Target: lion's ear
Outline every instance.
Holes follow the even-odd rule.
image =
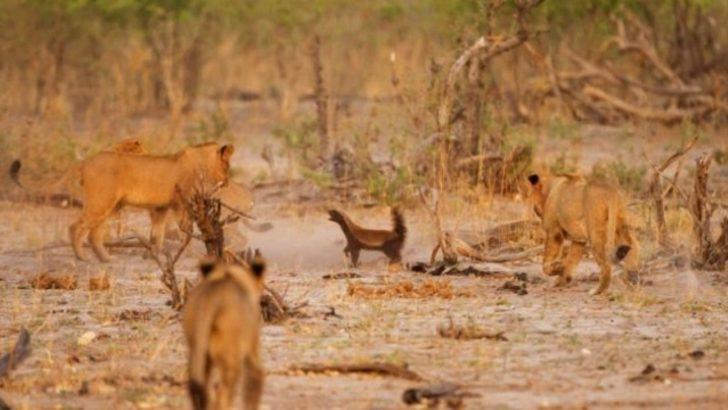
[[[264,273],[266,269],[266,263],[260,254],[258,250],[256,250],[256,255],[250,263],[250,271],[254,277],[258,280],[262,280]]]
[[[203,277],[207,277],[215,268],[216,264],[215,260],[211,258],[206,258],[202,260],[201,259],[199,266],[200,271]]]
[[[232,156],[234,151],[234,146],[230,144],[221,147],[219,151],[221,157],[223,161],[228,162]]]
[[[533,184],[534,186],[538,184],[540,180],[540,178],[538,174],[532,174],[528,176],[528,179],[532,186]]]

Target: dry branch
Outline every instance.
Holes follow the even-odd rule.
[[[430,264],[433,264],[439,250],[443,249],[447,249],[454,253],[457,261],[457,256],[461,256],[474,261],[480,262],[501,263],[527,259],[537,255],[543,252],[543,246],[539,246],[519,252],[494,253],[484,252],[480,246],[471,244],[449,232],[445,232],[443,236],[443,241],[444,247],[439,244],[433,250],[431,256]]]
[[[604,102],[622,112],[639,118],[645,120],[652,120],[669,123],[672,123],[686,119],[696,118],[704,115],[712,108],[707,106],[691,109],[683,109],[673,108],[662,110],[646,107],[640,107],[627,102],[596,87],[591,85],[587,85],[581,90],[585,95]]]
[[[270,323],[280,323],[289,318],[297,317],[299,318],[308,317],[300,310],[308,304],[304,302],[295,306],[291,306],[285,302],[285,297],[269,286],[265,286],[260,301],[261,313],[265,322]],[[235,263],[243,266],[248,267],[255,258],[261,257],[261,252],[257,249],[254,250],[249,248],[241,252],[236,253],[226,250],[222,259],[230,263]]]
[[[658,167],[650,163],[649,159],[645,155],[645,158],[651,166],[653,170],[652,179],[649,190],[653,196],[656,216],[656,221],[658,233],[658,242],[662,248],[671,248],[671,241],[669,235],[666,230],[664,199],[668,191],[663,191],[661,184],[662,173],[676,161],[680,159],[692,149],[697,142],[698,136],[696,136],[668,158]],[[676,171],[671,187],[676,187],[676,181],[680,170]]]
[[[559,72],[547,65],[546,76],[553,96],[569,107],[575,118],[583,120],[593,119],[602,122],[612,122],[628,117],[651,121],[674,123],[687,119],[700,119],[712,113],[728,113],[728,105],[714,80],[704,78],[702,83],[715,84],[711,87],[693,84],[700,79],[683,73],[683,78],[660,53],[657,47],[654,32],[635,15],[627,10],[622,10],[623,18],[611,17],[615,27],[615,33],[601,48],[599,63],[589,61],[566,48],[564,53],[577,70]],[[621,55],[635,55],[637,59],[624,59],[628,64],[611,65],[607,60],[613,56],[607,52],[614,45]],[[624,73],[630,72],[629,65],[634,66],[637,74],[629,75]]]
[[[644,56],[664,77],[672,83],[677,85],[684,86],[684,83],[674,71],[669,68],[668,64],[660,58],[654,46],[649,42],[646,28],[642,25],[640,21],[633,13],[625,11],[626,17],[632,25],[634,30],[638,32],[635,39],[629,39],[624,21],[614,18],[612,19],[616,22],[617,34],[606,44],[615,43],[620,52],[637,52]]]
[[[314,38],[311,50],[311,55],[314,77],[314,90],[317,114],[317,132],[319,140],[319,146],[321,157],[328,158],[329,141],[328,106],[329,102],[324,83],[323,68],[321,58],[321,39],[317,34]]]
[[[695,258],[696,265],[702,268],[713,269],[724,269],[726,261],[728,258],[728,218],[724,218],[721,224],[722,233],[716,242],[712,241],[711,236],[711,219],[714,209],[711,205],[709,194],[708,185],[709,169],[713,159],[709,155],[705,154],[696,160],[696,169],[692,205],[691,210],[694,220],[693,226],[698,245],[697,254]]]
[[[25,328],[21,328],[18,339],[10,352],[0,357],[0,379],[6,377],[23,361],[29,357],[31,353],[30,334]]]
[[[479,395],[462,390],[462,386],[450,383],[439,384],[407,389],[403,392],[402,399],[405,404],[410,405],[426,405],[426,408],[440,408],[440,402],[444,400],[445,408],[458,409],[463,408],[463,399],[471,397],[479,397]]]
[[[433,191],[434,202],[434,207],[431,208],[424,192],[421,189],[419,192],[420,198],[425,208],[431,216],[436,229],[438,241],[432,252],[430,260],[430,264],[433,264],[439,250],[442,251],[444,260],[448,263],[453,264],[457,262],[457,254],[452,249],[445,236],[445,232],[442,227],[440,195],[437,191]]]
[[[504,336],[504,331],[499,331],[495,332],[491,331],[487,331],[476,326],[472,325],[465,326],[461,325],[456,325],[451,316],[446,324],[442,324],[438,326],[437,331],[440,336],[444,338],[449,338],[459,340],[465,340],[488,339],[499,341],[505,341],[509,340]]]
[[[499,36],[480,37],[461,54],[450,67],[445,83],[438,111],[437,122],[440,130],[446,129],[451,122],[451,109],[455,85],[463,67],[477,57],[479,64],[487,64],[490,60],[499,55],[520,46],[532,36],[532,32],[526,27],[525,18],[531,10],[540,4],[545,0],[517,0],[516,4],[518,29],[517,33],[504,39]]]
[[[159,268],[161,272],[160,280],[170,292],[171,298],[171,307],[175,310],[181,310],[185,302],[185,295],[180,290],[175,271],[175,266],[181,256],[191,241],[192,236],[187,233],[177,252],[173,255],[168,251],[164,251],[165,260],[162,260],[149,241],[137,233],[137,238],[141,244],[145,247]]]
[[[328,373],[334,373],[349,374],[353,373],[370,374],[400,378],[413,381],[422,381],[423,379],[420,375],[411,370],[405,365],[396,365],[388,363],[373,362],[369,363],[345,364],[333,364],[329,365],[313,364],[306,364],[292,367],[289,371],[296,372],[325,374]]]

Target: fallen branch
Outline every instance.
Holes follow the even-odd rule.
[[[8,254],[24,254],[40,252],[62,248],[70,248],[70,243],[68,242],[60,241],[36,248],[30,249],[19,249],[9,250],[2,252],[3,255]],[[115,241],[104,242],[104,246],[107,248],[143,248],[144,246],[140,244],[136,235],[121,238]],[[82,245],[87,248],[92,247],[87,242]]]
[[[333,364],[329,365],[313,364],[307,364],[291,367],[289,371],[296,372],[323,374],[331,373],[352,374],[372,374],[391,377],[400,378],[413,381],[420,381],[424,380],[421,376],[408,368],[407,365],[396,365],[388,363],[372,362],[370,363],[346,364]]]
[[[639,107],[627,102],[596,87],[591,85],[585,85],[582,91],[585,95],[604,102],[622,112],[639,118],[645,120],[653,120],[668,123],[673,123],[687,119],[700,117],[711,111],[711,107],[705,106],[693,109],[684,109],[672,108],[665,110],[660,110],[648,107]]]
[[[474,261],[485,262],[501,263],[527,259],[543,252],[543,246],[539,246],[519,252],[497,253],[486,253],[472,245],[448,232],[445,232],[443,240],[447,248],[457,255],[467,258]],[[438,250],[443,248],[436,246],[431,256],[430,264],[434,264],[434,260]]]
[[[493,332],[484,330],[473,325],[464,326],[460,325],[456,325],[453,321],[452,317],[450,317],[448,323],[438,326],[437,331],[440,336],[444,338],[449,338],[459,340],[465,340],[488,339],[499,341],[507,341],[508,339],[504,336],[504,332],[502,331]]]
[[[29,357],[32,351],[30,342],[31,342],[30,334],[25,328],[21,328],[18,339],[10,352],[0,357],[0,379],[8,376],[10,372],[16,369],[23,361]]]
[[[462,399],[472,397],[481,397],[477,394],[461,391],[462,387],[451,383],[442,383],[444,384],[428,385],[423,387],[411,388],[407,389],[403,392],[402,399],[405,404],[409,405],[422,404],[426,404],[428,408],[439,408],[440,401],[444,401],[446,408],[458,409],[463,407]]]

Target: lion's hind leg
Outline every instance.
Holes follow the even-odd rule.
[[[559,276],[559,279],[556,281],[555,286],[562,286],[562,279],[565,268],[560,256],[562,252],[562,248],[564,240],[563,232],[559,230],[555,232],[547,232],[547,235],[544,248],[543,265],[543,274],[550,276]]]
[[[265,375],[257,357],[253,356],[246,358],[244,365],[244,408],[247,410],[254,410],[259,408],[262,394]]]
[[[602,293],[609,287],[611,280],[611,261],[606,252],[606,243],[596,243],[592,242],[593,251],[595,259],[599,267],[600,267],[599,282],[597,286],[590,290],[590,295],[597,295]]]
[[[83,242],[89,230],[82,215],[75,223],[69,226],[69,235],[72,248],[76,258],[83,261],[87,261],[88,257],[84,253],[82,248]]]
[[[78,258],[84,260],[81,248],[83,237],[87,231],[90,232],[89,238],[94,252],[100,261],[105,262],[110,261],[110,256],[106,250],[103,243],[105,236],[105,220],[117,209],[118,199],[111,196],[107,196],[102,198],[97,198],[84,204],[83,214],[77,223],[71,226],[72,245]],[[90,194],[85,197],[90,198]]]
[[[616,251],[617,255],[616,256],[621,262],[626,274],[622,276],[624,281],[629,286],[638,284],[640,281],[639,277],[640,263],[640,248],[639,243],[627,226],[621,225],[617,231],[617,243],[619,244]]]

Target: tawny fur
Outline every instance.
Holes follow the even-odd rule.
[[[202,282],[191,292],[183,314],[183,328],[189,350],[188,366],[189,378],[188,388],[193,409],[230,409],[242,381],[244,388],[244,409],[255,409],[259,407],[263,389],[264,375],[259,348],[262,319],[260,308],[260,299],[263,286],[263,273],[265,266],[261,260],[255,260],[249,268],[221,262],[201,264],[201,271],[204,277]]]
[[[82,216],[69,228],[72,246],[77,258],[85,260],[82,250],[82,242],[88,232],[93,251],[101,261],[106,261],[110,258],[103,244],[105,233],[105,222],[113,213],[127,205],[149,209],[152,222],[151,235],[152,241],[156,249],[163,244],[167,217],[170,210],[179,215],[184,216],[181,201],[188,197],[201,182],[208,186],[218,185],[227,183],[229,171],[229,161],[234,149],[231,145],[221,146],[211,143],[187,148],[173,155],[161,156],[109,153],[100,153],[84,161],[81,172],[81,179],[84,191]],[[182,217],[180,223],[184,230],[189,230],[191,223],[187,218]]]
[[[71,182],[79,180],[81,170],[85,161],[81,161],[73,165],[56,180],[43,186],[32,189],[28,189],[20,180],[20,172],[22,165],[21,160],[15,160],[11,165],[9,172],[10,177],[13,182],[25,192],[28,197],[35,202],[61,206],[82,207],[82,202],[71,194],[62,192],[68,190],[68,186]],[[147,153],[139,139],[129,138],[120,141],[111,147],[101,152],[112,152],[122,154],[143,154]]]
[[[362,227],[351,220],[347,215],[340,211],[336,210],[329,210],[329,220],[339,224],[347,240],[347,245],[344,249],[344,253],[349,257],[352,265],[357,267],[361,250],[374,250],[383,252],[389,259],[389,263],[390,269],[397,269],[401,259],[401,252],[406,236],[407,231],[402,214],[397,208],[392,208],[392,230],[383,230],[369,229]]]
[[[84,161],[74,165],[57,180],[51,184],[31,190],[27,189],[20,181],[19,173],[22,166],[21,161],[17,160],[12,163],[9,171],[11,179],[21,188],[25,191],[29,199],[36,202],[65,207],[71,206],[81,208],[83,205],[82,201],[66,193],[62,193],[63,186],[70,184],[74,178],[80,183],[81,171]],[[236,211],[249,215],[254,205],[252,193],[245,185],[231,181],[216,192],[213,196]],[[127,139],[121,141],[105,152],[113,152],[121,154],[146,154],[147,152],[139,140],[133,139]],[[248,239],[233,225],[225,225],[225,236],[231,238],[238,247],[244,247]],[[244,218],[241,222],[249,229],[256,232],[263,232],[272,228],[269,223],[256,223]],[[175,212],[168,210],[166,219],[167,225],[179,224],[184,222],[182,212]],[[232,212],[227,208],[223,208],[222,219]],[[150,217],[156,218],[156,210],[150,210]],[[153,237],[149,239],[154,243],[158,240]]]
[[[574,269],[582,257],[585,247],[589,246],[600,269],[599,284],[589,292],[593,295],[600,294],[608,288],[611,280],[611,264],[623,260],[625,267],[630,274],[637,271],[639,262],[639,245],[632,233],[628,223],[628,217],[622,196],[617,188],[605,182],[591,181],[576,175],[567,175],[552,177],[541,177],[535,174],[528,177],[533,189],[534,210],[542,217],[546,238],[543,263],[544,274],[558,276],[556,286],[563,286],[571,281]],[[571,243],[566,254],[562,256],[562,245],[567,238]]]

